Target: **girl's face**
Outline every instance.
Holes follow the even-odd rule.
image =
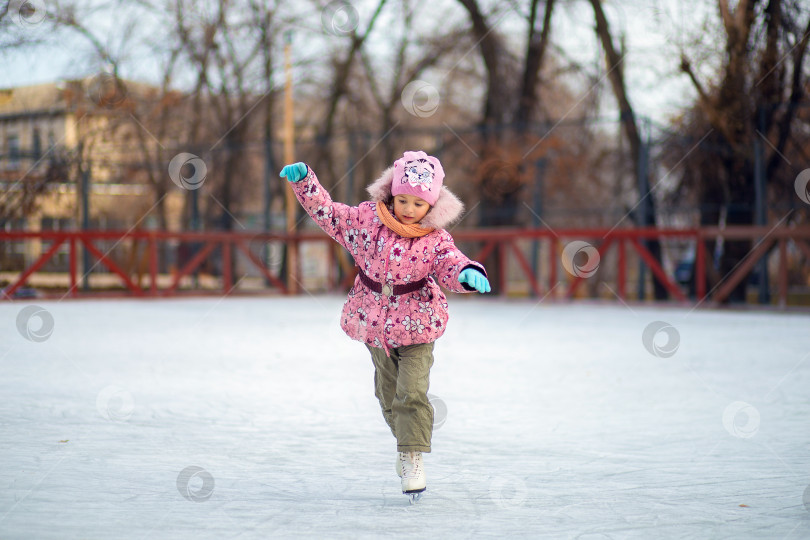
[[[395,216],[402,224],[415,224],[422,220],[429,210],[430,206],[427,202],[420,198],[409,194],[401,194],[394,197],[394,210]]]

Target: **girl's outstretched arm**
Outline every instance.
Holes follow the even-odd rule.
[[[319,227],[345,248],[349,240],[347,232],[353,223],[357,223],[359,218],[359,209],[339,202],[334,202],[328,192],[320,185],[313,170],[304,163],[300,162],[283,167],[280,175],[290,181],[296,196],[304,209],[313,219]]]

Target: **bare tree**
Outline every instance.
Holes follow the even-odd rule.
[[[810,18],[802,22],[807,10],[803,3],[786,0],[742,0],[733,6],[726,0],[716,0],[722,31],[723,63],[714,83],[707,85],[695,70],[687,52],[681,56],[681,69],[690,79],[698,95],[696,107],[700,112],[690,130],[706,133],[706,144],[690,157],[705,164],[699,169],[690,168],[691,174],[682,178],[683,187],[695,191],[701,206],[700,224],[748,225],[754,223],[756,218],[754,202],[757,198],[757,155],[764,161],[758,172],[764,173],[769,183],[771,199],[793,197],[779,179],[780,171],[791,171],[786,155],[803,145],[795,138],[797,109],[804,98],[808,77],[803,65],[810,38]],[[728,275],[747,255],[751,247],[750,241],[726,241],[723,247],[720,263],[720,277]],[[745,281],[730,294],[729,301],[745,301]],[[772,216],[779,222],[789,219],[787,212]],[[700,152],[710,152],[715,159],[704,159]],[[763,222],[768,216],[762,215],[758,218]]]
[[[651,195],[649,172],[644,165],[647,160],[645,153],[648,152],[642,139],[636,116],[629,99],[624,73],[623,58],[616,49],[611,31],[600,0],[590,0],[595,16],[595,30],[604,51],[607,67],[607,76],[619,107],[621,124],[624,134],[629,142],[631,161],[635,166],[639,189],[639,202],[636,208],[636,225],[646,227],[654,227],[656,223],[656,213],[655,200]],[[663,300],[668,298],[667,290],[657,277],[653,275],[654,296],[656,300]],[[649,240],[647,246],[652,256],[661,264],[661,248],[658,240]]]
[[[359,25],[352,21],[350,27],[336,33],[339,38],[345,37],[348,42],[346,49],[330,59],[332,70],[330,90],[326,99],[326,108],[325,117],[322,124],[323,128],[318,131],[318,138],[324,143],[319,146],[320,155],[317,159],[321,166],[326,168],[332,179],[341,176],[336,173],[337,169],[330,142],[334,134],[340,102],[349,92],[349,83],[352,77],[352,70],[356,64],[356,60],[365,42],[371,34],[387,0],[379,0],[369,20],[363,29],[358,30]]]
[[[272,165],[272,159],[268,160],[273,135],[271,129],[273,88],[272,83],[272,49],[278,45],[273,39],[277,32],[274,4],[259,3],[252,0],[237,3],[221,0],[214,4],[212,13],[204,13],[194,1],[173,0],[173,31],[177,38],[183,71],[194,78],[193,88],[185,96],[190,108],[182,144],[202,156],[208,165],[209,179],[203,189],[207,203],[203,211],[208,222],[219,228],[229,230],[242,225],[237,216],[245,203],[254,200],[261,175],[257,172]],[[253,142],[264,136],[264,159],[255,157],[263,154],[251,152]],[[193,203],[201,194],[189,192],[188,201]]]
[[[389,133],[401,120],[397,120],[398,112],[401,119],[401,106],[403,93],[408,85],[417,80],[428,71],[436,67],[452,52],[458,49],[463,37],[463,30],[449,30],[439,36],[419,37],[415,25],[414,11],[403,2],[401,37],[397,43],[390,60],[381,59],[379,53],[372,53],[364,49],[360,51],[364,73],[363,82],[367,84],[375,106],[379,113],[379,127],[375,130],[382,134]],[[401,153],[401,149],[394,147],[397,143],[395,137],[387,137],[382,141],[381,164],[390,165]],[[386,87],[384,79],[375,68],[375,61],[390,64],[392,76]],[[421,43],[414,54],[409,52],[416,39]]]
[[[110,49],[104,36],[97,34],[80,15],[89,7],[82,2],[60,4],[52,15],[60,28],[66,29],[82,37],[90,45],[98,63],[105,68],[87,83],[84,93],[94,110],[87,111],[95,115],[102,114],[113,122],[106,127],[111,133],[123,128],[132,133],[137,141],[139,153],[126,152],[119,155],[119,159],[126,159],[139,164],[136,168],[144,175],[153,192],[153,210],[156,214],[161,228],[168,229],[165,198],[171,183],[165,173],[164,158],[160,141],[166,137],[171,108],[171,73],[177,57],[177,49],[171,52],[163,77],[163,87],[157,96],[153,90],[127,88],[127,83],[119,77],[121,61]],[[79,164],[76,174],[83,174],[89,165]],[[76,155],[88,155],[86,148]],[[154,123],[149,120],[157,116],[160,120]]]
[[[4,179],[9,181],[0,195],[0,225],[10,220],[19,219],[31,214],[38,206],[40,197],[47,192],[49,184],[61,181],[69,174],[69,155],[61,148],[54,148],[43,157],[31,155],[38,161],[34,168],[21,176],[15,175]],[[52,16],[36,8],[41,6],[20,0],[0,1],[0,59],[22,50],[30,51],[43,44],[46,37],[56,28]]]
[[[271,81],[273,37],[277,34],[274,3],[250,1],[234,2],[223,0],[203,5],[197,0],[172,0],[163,4],[142,0],[137,4],[151,12],[165,27],[159,32],[136,36],[134,21],[124,25],[117,52],[110,51],[110,39],[90,24],[86,14],[89,6],[82,0],[55,3],[54,19],[60,27],[82,37],[90,45],[95,61],[105,69],[97,78],[98,89],[91,89],[89,93],[106,94],[97,106],[120,124],[126,124],[135,139],[137,151],[127,156],[153,192],[154,204],[162,227],[168,227],[165,206],[166,195],[175,188],[167,172],[169,161],[181,151],[200,155],[208,166],[209,176],[203,188],[187,192],[186,216],[190,216],[192,204],[200,202],[200,212],[209,224],[229,230],[239,221],[237,217],[244,201],[253,201],[255,169],[249,148],[261,128],[254,124],[264,117],[266,147],[271,149],[272,87]],[[128,88],[119,75],[129,50],[136,45],[151,47],[161,79],[159,87],[140,85],[138,90]],[[190,90],[178,91],[175,83],[180,78],[193,81]],[[98,7],[115,12],[116,5]]]
[[[521,189],[525,180],[521,175],[525,153],[519,149],[537,147],[536,141],[507,140],[505,126],[517,127],[519,133],[524,133],[530,122],[537,119],[540,102],[540,79],[550,41],[552,16],[555,0],[546,0],[543,18],[539,17],[539,0],[531,0],[528,14],[524,14],[527,25],[527,46],[520,60],[510,53],[500,32],[484,13],[477,0],[458,0],[468,15],[477,47],[486,70],[486,88],[485,101],[479,126],[482,134],[481,165],[478,175],[479,182],[480,224],[486,226],[515,224]]]
[[[540,73],[549,47],[554,0],[547,0],[545,7],[541,30],[536,29],[536,22],[538,18],[538,0],[532,0],[528,21],[528,34],[520,96],[515,117],[520,124],[525,125],[536,113],[540,99],[539,92]]]

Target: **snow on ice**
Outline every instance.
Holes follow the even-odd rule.
[[[810,315],[593,304],[553,304],[524,300],[452,296],[447,334],[437,342],[430,394],[437,412],[432,454],[424,456],[429,490],[417,505],[409,505],[394,470],[395,446],[373,395],[372,365],[364,346],[345,338],[338,326],[341,296],[287,298],[41,301],[0,305],[0,538],[351,538],[402,537],[429,538],[810,538]]]

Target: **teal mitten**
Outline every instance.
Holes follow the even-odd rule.
[[[307,166],[302,162],[297,163],[285,166],[280,173],[279,177],[286,177],[288,181],[295,183],[299,181],[304,178],[307,174],[308,170]]]
[[[458,279],[460,283],[464,284],[465,283],[476,289],[480,293],[487,293],[491,291],[491,288],[488,279],[478,270],[471,268],[465,268],[460,274]]]

